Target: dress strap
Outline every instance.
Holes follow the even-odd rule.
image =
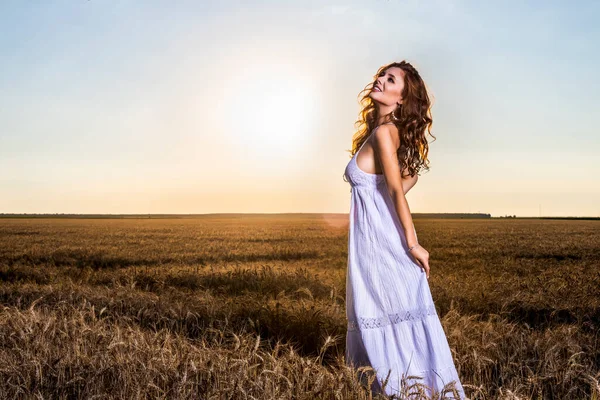
[[[377,126],[372,130],[370,136],[369,134],[369,139],[372,135],[380,126],[389,124],[393,124],[393,122],[388,122]],[[367,137],[367,140],[364,141],[363,144],[364,145],[368,139]],[[362,149],[362,146],[361,147]]]
[[[393,122],[386,122],[388,123],[384,123],[380,125],[378,125],[378,126],[374,128],[372,132],[373,132],[379,128],[380,126],[389,124],[393,124]]]
[[[371,136],[380,126],[389,124],[393,124],[393,122],[388,122],[377,126],[372,130],[370,135],[364,140],[359,149],[355,154],[358,154],[362,148],[364,146]]]

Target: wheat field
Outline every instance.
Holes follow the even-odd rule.
[[[345,283],[348,232],[347,215],[295,214],[287,215],[220,215],[178,218],[0,218],[0,395],[2,399],[143,398],[172,399],[370,399],[370,395],[356,375],[363,373],[344,366],[345,336]],[[430,253],[430,287],[464,387],[471,399],[600,399],[600,220],[450,219],[414,218],[420,242]]]

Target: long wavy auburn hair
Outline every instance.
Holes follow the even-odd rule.
[[[405,85],[402,92],[403,103],[396,108],[393,113],[397,120],[390,117],[385,122],[393,122],[399,131],[401,144],[397,152],[400,163],[400,168],[405,176],[405,169],[411,177],[423,170],[429,171],[429,162],[428,157],[429,147],[426,134],[436,139],[431,133],[432,118],[431,113],[431,103],[426,86],[416,69],[409,63],[404,61],[393,63],[380,67],[373,79],[359,94],[366,92],[359,101],[363,109],[359,114],[359,118],[355,123],[356,132],[353,136],[352,156],[355,154],[376,126],[380,116],[374,101],[368,96],[380,74],[391,67],[399,67],[405,72],[404,81]]]

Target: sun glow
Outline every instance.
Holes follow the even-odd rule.
[[[295,161],[310,158],[310,148],[314,145],[315,131],[320,115],[320,108],[318,90],[318,82],[301,65],[276,63],[245,63],[233,63],[220,74],[222,87],[216,103],[215,118],[226,122],[226,134],[236,147],[247,157],[258,162],[255,166],[273,171],[274,164],[285,169],[286,165],[291,166]]]

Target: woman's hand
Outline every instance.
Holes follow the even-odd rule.
[[[424,248],[418,244],[409,252],[417,262],[421,268],[421,269],[425,271],[427,279],[429,279],[429,273],[430,269],[429,264],[429,252]]]

